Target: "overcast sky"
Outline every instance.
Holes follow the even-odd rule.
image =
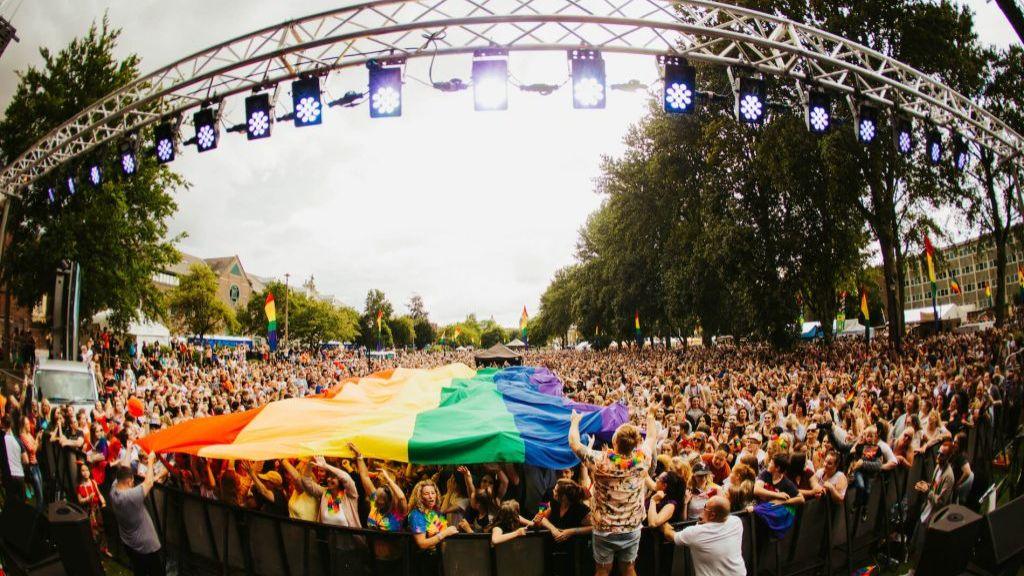
[[[645,112],[645,95],[612,91],[605,111],[573,111],[567,88],[547,97],[510,91],[510,110],[503,113],[473,113],[472,93],[442,94],[414,82],[406,82],[403,118],[370,120],[366,107],[327,111],[324,126],[299,130],[281,124],[269,140],[247,142],[243,135],[223,134],[219,149],[199,156],[190,146],[172,166],[194,185],[176,196],[180,210],[171,223],[172,233],[187,233],[179,248],[202,258],[238,254],[248,273],[281,278],[287,271],[296,283],[314,275],[319,289],[361,310],[367,289],[382,288],[401,313],[413,292],[421,294],[434,321],[451,322],[472,313],[514,326],[524,305],[535,315],[539,298],[555,270],[571,262],[578,229],[601,201],[593,186],[602,154],[619,155],[625,130]],[[17,83],[15,71],[40,62],[38,47],[61,48],[107,11],[113,24],[124,29],[118,55],[140,54],[144,73],[222,41],[272,24],[344,5],[330,1],[178,0],[24,0],[0,0],[0,14],[13,20],[21,40],[0,56],[0,106],[6,107]],[[564,53],[510,55],[510,71],[525,83],[561,83],[567,70]],[[993,2],[966,0],[975,11],[982,41],[1004,46],[1017,39]],[[658,78],[652,58],[606,55],[609,83]],[[468,77],[470,57],[440,58],[435,65],[435,78]],[[328,86],[340,92],[365,86],[365,69],[334,74]],[[231,124],[242,120],[241,99],[225,109]],[[426,61],[413,61],[409,75],[426,80]]]

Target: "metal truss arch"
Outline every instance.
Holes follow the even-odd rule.
[[[830,33],[786,19],[743,8],[701,0],[376,0],[284,22],[222,43],[165,66],[104,97],[46,135],[0,172],[0,191],[12,196],[49,172],[111,140],[116,140],[168,116],[237,94],[270,87],[302,75],[320,75],[390,56],[413,58],[436,55],[467,54],[482,48],[501,47],[513,51],[569,50],[583,46],[608,52],[646,55],[675,54],[699,62],[736,67],[819,86],[834,93],[876,104],[953,130],[995,154],[1001,162],[1017,161],[1024,150],[1024,138],[982,107],[936,79],[880,53]],[[446,31],[438,42],[424,44],[418,32]]]

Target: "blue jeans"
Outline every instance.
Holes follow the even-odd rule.
[[[857,509],[864,509],[867,505],[870,494],[870,481],[861,470],[857,469],[854,473],[854,484],[856,488],[855,505]]]
[[[44,495],[41,473],[38,464],[25,466],[26,476],[26,481],[30,482],[34,491],[37,509],[41,512],[45,512],[46,502]]]

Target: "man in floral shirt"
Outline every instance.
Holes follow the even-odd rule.
[[[593,479],[593,547],[597,576],[605,576],[611,572],[613,562],[618,562],[620,575],[635,576],[635,565],[644,514],[645,479],[648,475],[660,430],[656,417],[656,406],[653,402],[648,410],[646,442],[641,445],[642,438],[639,429],[631,424],[624,424],[617,429],[612,440],[612,450],[596,451],[582,444],[580,439],[579,424],[583,416],[576,412],[572,412],[569,439],[570,447],[589,469]],[[600,418],[596,413],[590,416]]]

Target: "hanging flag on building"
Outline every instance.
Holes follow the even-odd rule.
[[[264,309],[268,320],[267,337],[271,351],[275,351],[277,347],[276,320],[276,307],[273,293],[268,293],[265,303]]]

